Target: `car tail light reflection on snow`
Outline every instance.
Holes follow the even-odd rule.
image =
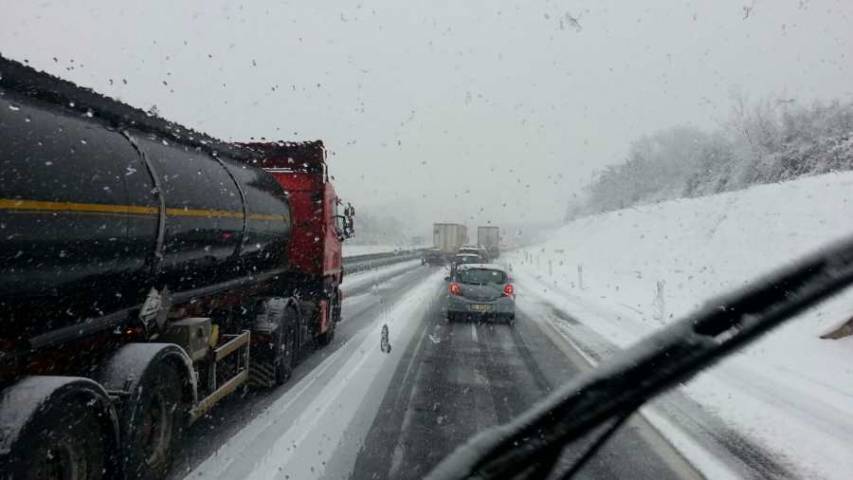
[[[504,287],[503,292],[504,296],[512,296],[514,293],[514,288],[512,284],[506,284]]]
[[[449,284],[449,293],[452,295],[461,295],[461,289],[458,283],[454,282]]]

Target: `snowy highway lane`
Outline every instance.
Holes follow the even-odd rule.
[[[503,324],[447,322],[443,310],[446,285],[443,270],[414,266],[409,268],[385,269],[373,273],[375,281],[352,290],[344,304],[344,316],[333,344],[312,354],[296,370],[293,380],[272,392],[248,392],[245,397],[227,401],[192,429],[170,477],[192,479],[303,479],[420,478],[448,453],[478,431],[510,420],[586,367],[585,360],[529,314],[520,310],[515,328]],[[702,478],[695,469],[642,416],[634,416],[583,471],[580,478]],[[380,331],[387,324],[392,351],[384,352],[380,347]],[[572,459],[569,451],[564,461]]]
[[[584,359],[558,336],[542,328],[540,321],[523,310],[518,310],[516,324],[512,327],[502,323],[448,322],[442,309],[443,301],[436,301],[421,320],[417,334],[413,338],[384,398],[353,470],[348,476],[328,475],[323,478],[378,479],[421,479],[447,454],[479,431],[511,420],[589,366]],[[580,473],[578,478],[687,479],[703,477],[642,417],[636,415],[620,429]],[[560,462],[565,468],[586,445],[570,445]],[[442,299],[446,288],[444,284],[435,291],[436,298]]]
[[[335,338],[331,344],[308,355],[296,368],[291,379],[284,385],[272,390],[249,390],[242,396],[235,396],[227,399],[189,429],[174,462],[168,478],[172,480],[184,478],[245,478],[231,475],[239,469],[244,474],[256,466],[254,461],[266,452],[248,440],[256,431],[248,429],[253,425],[277,424],[281,429],[301,416],[308,408],[317,407],[311,401],[310,395],[319,393],[317,387],[328,383],[345,358],[343,353],[352,357],[353,349],[371,333],[370,339],[378,348],[380,335],[376,332],[378,320],[386,323],[389,306],[397,304],[413,289],[427,281],[433,272],[413,262],[404,263],[350,276],[345,281],[342,321],[338,324]],[[226,461],[231,468],[221,469]],[[433,283],[439,282],[439,278],[434,276]],[[299,401],[290,402],[294,397],[299,397]],[[263,436],[264,441],[275,440]]]

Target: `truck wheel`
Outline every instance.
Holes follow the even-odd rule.
[[[182,401],[181,378],[174,368],[163,361],[152,367],[132,394],[133,400],[127,405],[126,420],[125,468],[127,477],[131,479],[157,479],[165,477],[169,467],[172,453],[183,433],[186,420],[186,407]]]
[[[275,349],[276,353],[275,364],[275,381],[277,385],[282,385],[288,381],[292,375],[295,364],[297,344],[298,312],[291,304],[285,310],[284,314],[280,319],[281,324],[276,331],[275,340]]]
[[[18,480],[98,480],[107,478],[105,457],[107,448],[101,425],[95,410],[78,404],[53,405],[49,410],[38,415],[34,425],[25,432],[16,442],[21,448],[21,453],[14,455],[10,466],[11,478]]]
[[[343,295],[339,288],[336,288],[334,297],[333,298],[332,308],[333,320],[336,323],[340,322],[342,318],[342,301]]]
[[[322,334],[321,333],[317,338],[318,345],[322,347],[329,345],[333,341],[335,333],[336,327],[337,322],[333,321],[330,321],[330,326],[328,330]]]
[[[329,306],[330,322],[330,326],[327,331],[317,337],[318,344],[321,346],[326,346],[330,344],[334,338],[336,326],[340,319],[340,313],[341,309],[340,304],[340,296],[337,290],[330,300]]]

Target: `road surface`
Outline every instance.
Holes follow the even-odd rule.
[[[436,301],[421,319],[419,331],[408,345],[403,359],[396,371],[349,478],[356,479],[420,479],[445,456],[471,436],[484,429],[511,420],[548,394],[553,388],[566,382],[587,367],[585,361],[570,350],[562,348],[523,311],[519,311],[516,325],[470,322],[447,322],[440,301]],[[582,472],[581,478],[613,478],[656,479],[701,478],[664,439],[640,417],[635,417],[614,436]],[[439,300],[445,293],[441,285],[434,294]]]
[[[514,328],[502,324],[448,323],[442,311],[445,287],[436,268],[415,267],[385,269],[367,281],[352,277],[355,288],[348,292],[344,305],[344,318],[331,345],[308,356],[297,368],[288,384],[271,391],[248,392],[241,398],[229,399],[190,429],[169,478],[308,478],[397,479],[420,478],[448,453],[476,432],[511,419],[588,366],[583,359],[521,310]],[[580,478],[702,478],[642,417],[635,416],[584,469]],[[341,392],[341,404],[327,392],[336,392],[342,374],[352,383],[366,382],[365,378],[350,374],[367,344],[373,346],[373,330],[381,319],[398,311],[396,306],[415,295],[425,296],[423,309],[391,326],[396,335],[401,324],[412,330],[403,342],[393,344],[395,362],[390,355],[380,357],[381,366],[387,367],[387,381],[370,384],[362,396]],[[351,417],[337,415],[348,408],[353,410]],[[343,405],[349,398],[361,405]]]
[[[335,337],[331,344],[308,355],[297,367],[288,383],[272,390],[248,391],[242,396],[230,396],[190,428],[186,435],[168,479],[195,478],[206,478],[190,475],[206,458],[221,454],[220,450],[227,441],[243,429],[249,421],[257,418],[311,374],[326,360],[369,326],[373,320],[389,305],[399,301],[415,285],[423,281],[429,272],[421,268],[413,268],[418,262],[409,262],[410,268],[403,270],[395,266],[383,268],[379,272],[353,276],[346,281],[357,288],[344,287],[345,298],[342,308],[342,322],[337,326]]]

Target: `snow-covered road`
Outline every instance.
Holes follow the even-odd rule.
[[[448,323],[444,315],[445,269],[401,265],[350,278],[350,290],[344,304],[344,318],[332,345],[309,356],[296,370],[293,380],[272,392],[250,392],[243,398],[227,402],[191,430],[181,462],[174,467],[172,478],[204,479],[420,478],[445,456],[475,433],[515,417],[586,367],[582,359],[557,344],[561,340],[543,328],[537,312],[520,311],[515,329],[503,324]],[[698,478],[697,472],[644,418],[636,417],[612,439],[600,458],[588,467],[594,476],[655,479]],[[391,352],[382,350],[382,328],[387,326]]]
[[[271,391],[248,391],[244,396],[226,400],[190,429],[169,478],[234,478],[238,472],[245,476],[254,469],[272,468],[267,461],[287,453],[287,446],[274,442],[280,438],[294,439],[304,435],[305,446],[317,439],[309,434],[313,427],[324,428],[328,423],[348,424],[317,415],[320,407],[336,415],[353,414],[351,410],[337,408],[339,404],[316,400],[334,397],[348,405],[357,405],[365,402],[353,400],[355,395],[366,395],[379,389],[361,390],[368,385],[349,377],[358,367],[373,368],[377,366],[374,350],[378,351],[381,325],[391,325],[392,346],[406,330],[394,327],[413,312],[428,295],[412,296],[418,289],[440,281],[443,274],[421,267],[419,262],[404,262],[399,264],[349,276],[344,287],[343,318],[337,328],[336,337],[330,345],[309,355],[295,370],[293,378],[286,384]],[[393,351],[383,359],[390,365],[400,352]],[[335,390],[345,384],[350,384],[353,389]],[[315,452],[318,462],[327,461]],[[307,469],[318,465],[305,463]],[[277,462],[275,468],[285,465]],[[274,478],[262,475],[256,478]]]
[[[314,478],[325,472],[339,471],[345,474],[351,470],[360,447],[403,352],[402,347],[387,353],[380,349],[381,329],[388,327],[391,346],[408,344],[416,324],[409,319],[419,318],[443,276],[441,272],[432,272],[409,290],[405,298],[383,310],[361,330],[328,356],[307,375],[291,385],[289,389],[222,446],[219,453],[208,458],[190,473],[189,478],[231,479]]]

